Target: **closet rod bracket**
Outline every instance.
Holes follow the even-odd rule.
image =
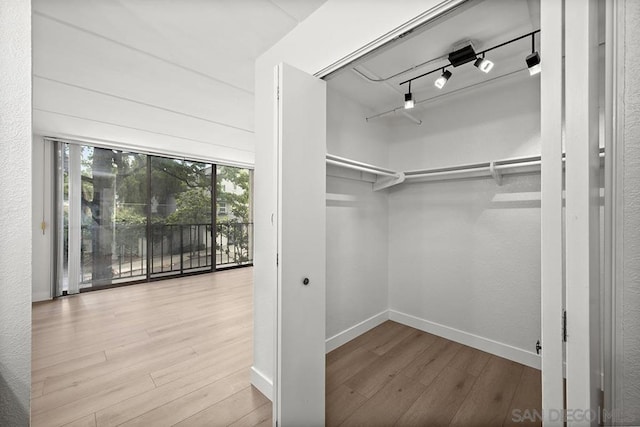
[[[495,181],[498,186],[502,185],[503,176],[500,171],[496,168],[495,162],[491,161],[493,162],[490,162],[490,172]]]
[[[379,177],[373,184],[373,190],[378,191],[400,184],[405,181],[405,174],[399,171],[395,177]]]

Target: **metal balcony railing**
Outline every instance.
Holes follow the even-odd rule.
[[[113,283],[206,271],[236,266],[251,265],[253,261],[253,223],[243,223],[230,222],[217,224],[213,240],[212,223],[195,224],[153,224],[149,228],[145,225],[116,224],[113,234],[112,253],[112,279]],[[91,284],[93,264],[93,234],[92,226],[82,226],[81,260],[82,284]]]

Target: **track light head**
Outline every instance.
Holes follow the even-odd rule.
[[[541,67],[540,63],[541,61],[538,52],[533,52],[533,53],[527,56],[526,59],[527,66],[530,74],[532,76],[541,72]]]
[[[440,77],[439,77],[435,80],[434,84],[438,89],[442,89],[452,75],[452,73],[448,70],[444,69],[443,72]]]
[[[404,97],[404,108],[406,109],[410,109],[414,108],[415,104],[413,97],[411,92],[407,93],[406,93]]]
[[[409,81],[408,89],[408,93],[405,94],[404,101],[404,108],[406,109],[410,109],[414,108],[415,104],[412,94],[411,89],[411,81]]]
[[[481,71],[485,73],[489,73],[492,69],[494,67],[494,63],[493,62],[489,60],[484,58],[484,56],[481,58],[477,58],[475,62],[474,61],[474,66],[478,68]]]

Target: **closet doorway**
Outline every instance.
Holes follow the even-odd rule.
[[[459,424],[473,420],[492,425],[508,423],[525,414],[541,414],[541,360],[535,349],[541,337],[540,73],[526,62],[544,55],[540,48],[540,6],[538,1],[477,1],[348,67],[327,79],[327,334],[330,349],[351,337],[348,329],[364,321],[370,326],[384,322],[327,355],[327,422],[347,425],[382,407],[387,407],[375,417],[392,423]],[[384,406],[383,401],[397,399],[398,405]],[[436,403],[445,394],[449,405]],[[407,393],[391,393],[401,387]]]
[[[540,349],[554,370],[546,370],[545,395],[553,397],[545,407],[562,412],[563,320],[564,278],[562,248],[562,103],[550,102],[547,96],[565,91],[562,83],[552,88],[540,78],[540,65],[544,56],[548,75],[562,82],[562,32],[592,36],[597,30],[591,18],[598,15],[592,6],[571,5],[573,13],[564,17],[548,2],[544,13],[536,0],[519,2],[471,1],[420,28],[407,31],[382,50],[358,59],[331,75],[321,71],[315,75],[327,79],[327,197],[326,326],[327,350],[335,349],[389,319],[536,369],[541,367]],[[567,132],[567,165],[573,161],[569,192],[580,202],[571,207],[577,219],[586,213],[583,190],[598,184],[589,176],[585,186],[574,180],[597,167],[599,150],[591,144],[581,148],[575,140],[580,132]],[[598,331],[589,329],[598,312],[582,305],[575,330],[574,355],[600,339]],[[568,390],[577,398],[571,408],[595,408],[594,402],[577,401],[594,392],[591,386],[581,388],[577,374],[590,369],[576,360],[566,365],[573,378]],[[589,290],[577,289],[576,258],[567,261],[567,297],[581,307],[578,300],[598,288],[597,278],[591,271]],[[567,122],[592,127],[598,123],[586,120],[598,99],[589,91],[583,109],[572,100]],[[578,74],[593,75],[592,54],[580,56],[573,52],[567,55],[574,67],[585,66]],[[279,294],[278,340],[289,341],[282,321],[290,301]],[[559,254],[552,281],[542,279],[543,262],[550,261],[549,253]],[[557,225],[551,243],[541,243],[542,223],[550,219]],[[567,225],[566,237],[598,218],[587,215],[587,221]],[[294,127],[281,113],[278,124],[279,138]],[[598,350],[590,351],[585,365],[598,366]],[[550,214],[542,209],[542,199],[561,207]],[[277,95],[286,97],[288,79],[280,79]],[[542,141],[541,132],[548,136],[550,118],[555,139]],[[551,289],[556,297],[542,301],[542,295]],[[597,248],[597,239],[589,237],[586,247]],[[554,187],[542,189],[540,174]],[[278,170],[287,167],[280,152]],[[283,234],[287,226],[282,220],[277,233]],[[279,291],[284,290],[284,277],[279,275]],[[279,346],[278,369],[284,367]],[[279,204],[279,217],[288,214]],[[577,255],[576,242],[568,242]],[[569,159],[569,148],[578,155]],[[287,149],[280,139],[278,149]]]

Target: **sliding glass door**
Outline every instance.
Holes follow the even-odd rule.
[[[82,289],[94,286],[101,287],[146,278],[146,221],[147,201],[146,174],[147,164],[146,155],[72,144],[60,144],[58,152],[59,169],[58,180],[59,255],[58,270],[59,294],[76,293]]]
[[[253,258],[252,206],[251,201],[252,171],[245,169],[89,146],[59,142],[57,146],[57,223],[58,240],[57,251],[57,295],[73,294],[85,290],[179,275],[211,271],[220,268],[251,265]]]
[[[150,189],[151,187],[150,214],[151,240],[150,250],[151,256],[151,276],[155,277],[211,270],[213,265],[213,218],[212,185],[215,173],[215,165],[153,156],[150,161],[151,169]]]
[[[216,263],[217,267],[249,264],[253,262],[253,230],[251,194],[253,175],[253,171],[246,169],[227,166],[218,166],[216,184],[217,204]]]

